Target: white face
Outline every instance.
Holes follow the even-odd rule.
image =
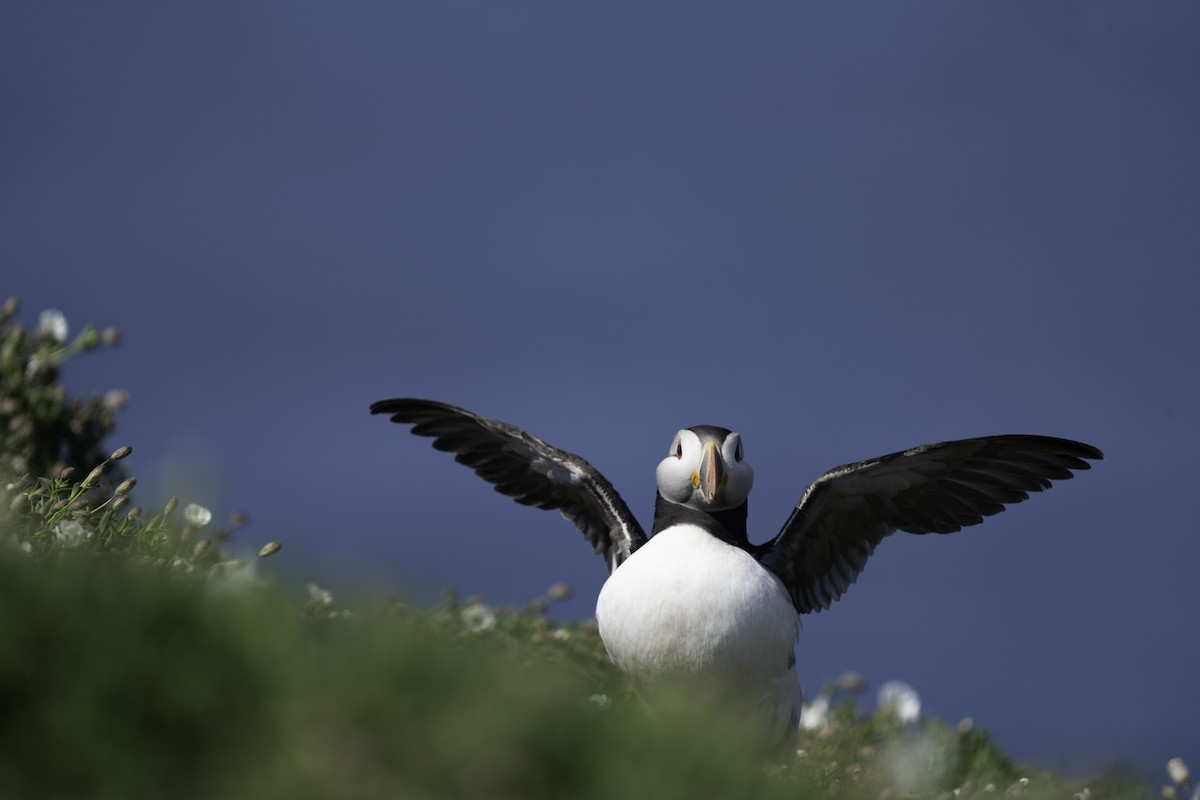
[[[658,490],[666,500],[699,510],[713,512],[737,507],[745,501],[753,484],[753,470],[743,459],[743,450],[739,433],[731,432],[721,441],[703,439],[692,430],[684,429],[677,433],[670,446],[668,457],[659,464],[656,471]]]

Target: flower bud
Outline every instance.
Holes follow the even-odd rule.
[[[140,517],[142,513],[142,507],[132,507],[127,515],[129,519],[136,519]]]
[[[81,484],[85,489],[89,489],[95,486],[103,476],[105,468],[103,464],[101,464],[93,469]]]
[[[104,330],[101,335],[101,339],[106,346],[114,347],[121,343],[121,333],[117,328],[109,327]]]
[[[59,473],[59,480],[65,481],[70,479],[70,478],[76,471],[74,467],[67,467]]]
[[[129,405],[129,394],[125,390],[115,389],[107,392],[104,396],[102,403],[105,409],[112,411],[122,411]]]
[[[0,307],[0,322],[5,322],[13,317],[20,310],[20,300],[15,296],[10,296],[4,302],[2,307]]]
[[[126,495],[117,497],[113,504],[112,509],[114,513],[121,511],[129,502],[130,498]]]
[[[179,500],[178,496],[172,496],[167,502],[164,511],[164,516],[170,516],[176,508],[178,506]]]
[[[258,558],[266,558],[278,552],[283,547],[279,541],[270,541],[261,548],[258,554]]]
[[[16,511],[28,504],[28,492],[22,492],[15,496],[10,503],[9,507],[11,511]]]
[[[853,693],[858,693],[865,692],[868,687],[868,682],[862,674],[854,672],[847,672],[840,675],[835,681],[835,685],[836,689]]]
[[[560,602],[570,599],[573,595],[573,591],[570,585],[563,583],[556,583],[547,589],[547,596],[551,601]]]
[[[1167,764],[1167,770],[1170,777],[1173,782],[1180,786],[1187,784],[1189,777],[1189,771],[1186,765],[1181,758],[1172,758]]]
[[[130,477],[118,485],[114,492],[114,496],[119,497],[127,495],[137,483],[137,479],[134,477]]]
[[[82,348],[86,350],[94,349],[99,345],[100,339],[99,334],[93,326],[89,325],[85,329],[79,336],[79,343]]]
[[[132,450],[131,446],[123,446],[114,451],[110,456],[110,460],[115,461],[121,460],[131,454]]]
[[[192,556],[194,560],[196,560],[203,556],[211,546],[211,540],[206,538],[207,539],[202,539],[197,542],[193,549]]]

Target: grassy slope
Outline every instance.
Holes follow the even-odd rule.
[[[301,603],[273,589],[214,593],[208,584],[90,554],[68,554],[39,564],[16,552],[0,559],[0,796],[7,797],[633,797],[755,796],[933,797],[959,787],[961,796],[1003,792],[1022,776],[1032,778],[1023,795],[1068,797],[1080,789],[1016,768],[978,730],[960,735],[931,720],[908,730],[889,717],[859,719],[844,705],[830,731],[802,743],[806,756],[765,764],[738,723],[684,702],[650,720],[608,662],[594,630],[587,626],[554,627],[535,611],[500,617],[487,631],[469,631],[460,606],[415,613],[388,606],[346,617],[317,602],[302,614]],[[1128,787],[1091,783],[1091,797],[1142,796]],[[612,706],[589,699],[604,694]]]

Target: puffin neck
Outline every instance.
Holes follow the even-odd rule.
[[[656,499],[652,536],[672,526],[686,524],[698,526],[718,539],[749,552],[753,549],[748,540],[747,531],[748,501],[735,508],[710,512],[700,510],[670,502],[658,492]]]

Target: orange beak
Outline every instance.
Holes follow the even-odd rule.
[[[723,459],[715,443],[709,442],[705,447],[699,470],[701,492],[706,502],[712,504],[717,493],[724,481],[725,476]]]

